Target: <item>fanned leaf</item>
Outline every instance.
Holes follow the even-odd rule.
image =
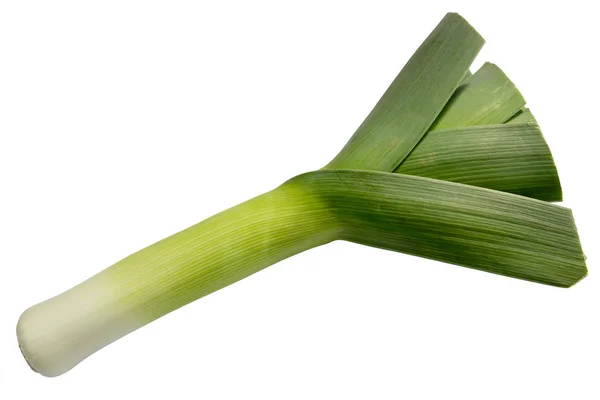
[[[570,209],[542,201],[508,193],[455,183],[408,175],[365,171],[318,171],[296,177],[288,183],[301,184],[316,191],[336,214],[343,227],[340,234],[342,239],[370,246],[392,250],[508,276],[563,287],[571,286],[587,275],[587,269]]]
[[[516,124],[511,123],[444,130],[429,132],[426,136],[394,172],[444,180],[509,192],[548,201],[562,201],[562,192],[557,171],[550,151],[542,135],[538,126],[530,123]]]
[[[374,108],[339,154],[327,165],[324,169],[354,169],[392,171],[410,152],[431,125],[462,80],[470,65],[484,43],[483,38],[458,14],[448,13],[413,55]]]
[[[435,130],[501,123],[506,121],[525,105],[525,100],[515,86],[499,67],[490,63],[485,63],[481,68],[461,85],[453,95],[429,130]]]

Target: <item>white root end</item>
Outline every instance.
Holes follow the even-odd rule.
[[[101,348],[143,325],[120,304],[110,284],[100,274],[55,297],[29,308],[21,315],[17,327],[17,337],[21,351],[31,369],[47,377],[53,377],[63,374]]]

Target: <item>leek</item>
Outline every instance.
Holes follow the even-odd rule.
[[[22,353],[32,369],[46,376],[59,376],[111,342],[180,307],[298,253],[339,239],[560,287],[569,287],[588,274],[572,216],[569,209],[541,201],[559,199],[560,186],[551,155],[536,124],[523,115],[524,100],[506,76],[495,65],[487,64],[470,77],[469,67],[484,41],[458,14],[448,14],[419,48],[348,143],[324,169],[300,175],[269,192],[227,210],[133,254],[64,293],[25,310],[17,325],[17,336]]]

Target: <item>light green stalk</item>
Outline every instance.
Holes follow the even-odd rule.
[[[65,293],[28,309],[19,320],[17,332],[22,352],[34,370],[46,376],[56,376],[65,372],[102,347],[155,319],[198,298],[224,287],[283,259],[313,247],[327,243],[338,237],[339,224],[329,207],[306,185],[290,183],[232,208],[150,246],[128,257]]]

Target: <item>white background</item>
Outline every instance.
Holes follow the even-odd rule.
[[[103,1],[4,1],[0,11],[0,399],[200,398],[205,399],[596,399],[600,398],[600,273],[597,268],[598,240],[597,173],[598,103],[597,20],[592,1],[572,1],[560,6],[540,1],[469,2],[465,1],[325,1],[283,2],[254,0],[209,2]],[[495,62],[516,82],[541,124],[559,167],[566,205],[573,208],[591,275],[570,290],[559,289],[341,242],[303,253],[175,312],[105,348],[62,377],[49,379],[31,372],[18,351],[14,329],[23,309],[60,293],[130,253],[217,212],[274,187],[298,173],[322,167],[338,152],[413,52],[448,10],[460,12],[488,41],[473,69],[487,60]]]

